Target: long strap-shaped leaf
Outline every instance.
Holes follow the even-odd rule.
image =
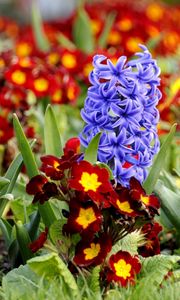
[[[115,12],[110,12],[112,13],[109,13],[106,19],[105,26],[99,38],[98,42],[98,46],[103,49],[105,48],[108,40],[108,37],[112,27],[115,20],[116,15]]]
[[[20,151],[21,151],[24,163],[26,167],[27,171],[28,174],[30,178],[39,174],[38,168],[33,154],[28,142],[28,141],[24,133],[20,123],[16,115],[14,115],[14,120],[13,118],[14,123],[14,127]],[[41,204],[38,206],[40,214],[46,226],[49,227],[56,219],[55,215],[51,206],[47,201],[45,204],[41,205]]]
[[[97,162],[97,155],[98,147],[101,135],[101,132],[99,132],[91,141],[88,146],[85,152],[84,156],[84,160],[86,160],[91,163],[94,164]]]
[[[156,157],[152,167],[146,180],[143,185],[144,189],[145,189],[147,194],[151,194],[159,177],[160,173],[163,168],[165,158],[168,151],[167,151],[170,146],[174,136],[176,129],[177,124],[174,124],[171,128],[171,129],[166,139],[162,145],[160,150],[157,156]]]
[[[33,0],[32,7],[32,23],[33,31],[37,47],[42,51],[47,51],[50,49],[50,45],[48,40],[43,29],[41,16],[37,5],[36,5],[34,1]]]
[[[45,117],[44,137],[44,138],[46,154],[49,154],[54,155],[59,157],[60,156],[64,153],[63,152],[61,141],[61,138],[57,124],[56,118],[53,111],[52,107],[49,105],[48,105],[46,110]]]

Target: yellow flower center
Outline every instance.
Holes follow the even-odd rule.
[[[27,57],[22,57],[24,58],[20,58],[19,63],[20,66],[25,68],[31,66],[31,62],[29,58]]]
[[[91,26],[91,28],[94,35],[97,35],[95,34],[99,33],[101,26],[101,22],[97,20],[93,19],[90,20]]]
[[[122,19],[122,20],[118,22],[119,29],[122,31],[129,31],[132,27],[132,21],[130,19],[126,18]]]
[[[61,90],[57,90],[53,95],[53,101],[55,102],[57,102],[61,101],[62,97],[62,91]]]
[[[79,179],[79,183],[83,186],[85,192],[90,191],[88,190],[92,190],[92,191],[96,192],[98,188],[102,183],[98,181],[98,177],[97,174],[94,173],[90,174],[87,172],[83,172],[80,181]]]
[[[90,246],[90,248],[83,249],[85,250],[83,251],[85,255],[85,260],[90,260],[98,256],[99,253],[101,248],[100,245],[100,244],[91,243]]]
[[[48,62],[53,65],[56,65],[59,61],[60,57],[59,54],[54,52],[55,53],[50,53],[48,57]]]
[[[130,51],[135,52],[139,50],[139,48],[138,44],[141,44],[142,42],[142,40],[138,37],[131,37],[127,40],[126,45],[127,49]]]
[[[96,218],[93,208],[88,208],[86,209],[80,208],[79,216],[78,217],[75,221],[85,229],[92,223],[96,220]]]
[[[121,202],[118,200],[117,199],[116,203],[119,209],[124,212],[131,213],[134,211],[130,208],[130,204],[126,201],[125,202]]]
[[[125,280],[126,278],[131,276],[130,272],[132,267],[131,266],[129,263],[128,265],[124,259],[120,259],[117,263],[114,263],[114,266],[116,271],[116,275],[119,277],[123,277]]]
[[[17,45],[16,48],[16,52],[17,56],[22,57],[27,56],[31,53],[32,47],[27,43],[21,43]]]
[[[74,100],[74,95],[75,97],[74,90],[74,86],[73,88],[72,86],[68,88],[67,92],[67,96],[69,100]]]
[[[171,94],[174,95],[180,90],[180,77],[174,81],[170,87]]]
[[[5,63],[3,59],[1,57],[0,60],[0,68],[3,68],[5,65]]]
[[[120,43],[122,38],[121,37],[120,33],[116,31],[113,31],[112,33],[111,31],[108,37],[108,42],[114,45],[116,45]]]
[[[65,54],[64,54],[61,59],[61,61],[64,67],[70,68],[74,68],[77,64],[76,57],[73,55],[69,53]]]
[[[42,78],[39,78],[34,81],[34,86],[35,90],[40,91],[38,92],[43,92],[47,90],[48,88],[49,83],[48,82],[46,79]]]
[[[145,205],[149,205],[149,198],[150,197],[141,195],[140,198],[140,199]]]
[[[84,74],[87,78],[88,76],[93,69],[93,67],[91,63],[87,63],[84,68],[83,71]]]
[[[0,132],[0,137],[4,136],[4,133],[1,129]]]
[[[20,85],[25,83],[26,79],[26,74],[23,72],[19,70],[17,70],[13,72],[11,76],[12,81],[17,84],[21,84]]]
[[[157,21],[160,20],[163,16],[163,10],[161,6],[159,4],[155,3],[151,3],[147,8],[146,13],[149,19],[153,21]]]

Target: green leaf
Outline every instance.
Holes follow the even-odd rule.
[[[4,177],[10,181],[11,182],[0,191],[0,195],[4,195],[8,193],[11,193],[13,189],[16,182],[18,176],[21,170],[22,165],[23,161],[22,155],[20,154],[18,154],[16,158],[13,161],[9,167]],[[8,200],[6,199],[4,199],[0,201],[0,217],[1,217],[6,206],[8,202]],[[34,139],[30,144],[31,148],[34,144]]]
[[[63,153],[62,145],[61,142],[61,138],[57,124],[57,122],[52,108],[49,104],[46,109],[45,118],[44,137],[45,142],[45,146],[46,154],[49,154],[54,155],[58,157],[62,155]]]
[[[130,233],[120,240],[114,245],[113,246],[111,251],[109,255],[115,254],[116,253],[121,250],[123,251],[127,251],[128,252],[132,254],[130,255],[134,255],[138,254],[138,247],[142,246],[144,245],[146,241],[144,235],[145,234],[142,234],[140,230],[133,231],[135,232]]]
[[[180,198],[179,194],[176,193],[169,189],[159,180],[158,181],[154,190],[157,195],[158,195],[161,201],[161,208],[164,212],[166,216],[179,232],[180,232]]]
[[[18,268],[16,268],[11,271],[5,276],[3,277],[2,284],[3,289],[5,293],[6,297],[5,299],[21,300],[30,299],[30,296],[32,292],[37,293],[37,289],[38,289],[37,283],[39,279],[37,275],[26,265],[25,266],[21,266]]]
[[[67,223],[67,219],[61,219],[56,221],[50,226],[49,232],[50,238],[53,244],[58,247],[58,251],[62,254],[67,254],[68,250],[70,247],[72,242],[70,237],[63,235],[62,231],[63,229],[64,224],[66,224]]]
[[[80,49],[86,53],[92,53],[94,50],[94,39],[92,31],[91,26],[90,20],[88,15],[82,7],[80,7],[78,11],[77,16],[73,25],[73,36],[76,47]]]
[[[56,219],[57,220],[56,216],[50,203],[48,202],[43,203],[45,204],[38,204],[38,209],[41,216],[45,225],[45,226],[49,228],[53,223]]]
[[[79,290],[75,280],[74,277],[65,264],[56,253],[51,253],[49,254],[33,258],[27,262],[28,265],[35,273],[48,279],[52,279],[52,280],[56,277],[63,277],[64,281],[71,290],[72,294],[75,299],[80,299]]]
[[[105,25],[103,30],[99,38],[98,42],[98,46],[103,49],[106,47],[109,34],[113,25],[115,20],[116,14],[115,12],[110,12],[112,13],[109,13],[106,19]]]
[[[30,222],[25,226],[28,232],[31,239],[32,240],[36,239],[38,234],[39,225],[40,221],[40,215],[38,211],[37,211],[32,214],[31,214],[30,218]]]
[[[16,136],[18,143],[18,145],[22,155],[24,163],[26,167],[28,175],[31,178],[39,174],[38,168],[33,154],[30,146],[21,126],[16,114],[14,114],[13,119],[14,128]]]
[[[19,221],[16,225],[16,233],[17,239],[19,246],[20,251],[24,264],[25,264],[27,260],[33,257],[33,253],[31,251],[28,246],[31,242],[31,240],[29,236],[28,232],[24,225]]]
[[[180,256],[164,255],[157,255],[143,259],[142,263],[142,267],[140,275],[139,284],[135,287],[134,291],[131,295],[131,299],[144,299],[144,295],[148,295],[152,293],[152,290],[158,289],[160,285],[164,279],[164,276],[167,275],[168,271],[172,270],[174,265],[179,261],[180,257]],[[146,297],[146,299],[150,299],[148,298]],[[159,298],[157,299],[161,299],[163,298]]]
[[[91,141],[85,151],[84,157],[84,161],[85,160],[91,163],[91,164],[95,164],[97,161],[97,153],[100,139],[101,135],[101,132],[99,132]]]
[[[0,177],[0,190],[5,186],[10,183],[10,180],[4,177]]]
[[[101,295],[100,282],[100,273],[101,267],[99,266],[94,267],[91,271],[91,274],[89,280],[89,286],[90,290],[94,293],[94,297],[96,294],[96,299],[101,299]]]
[[[146,191],[147,194],[151,194],[159,177],[161,171],[164,165],[164,161],[166,156],[167,151],[171,145],[176,129],[177,124],[174,124],[171,129],[166,139],[162,145],[158,154],[156,157],[152,167],[147,178],[144,183],[143,186]]]
[[[8,248],[11,242],[11,237],[12,227],[7,220],[3,219],[0,219],[0,228],[2,232],[4,240],[5,240],[5,244],[7,248]]]
[[[59,32],[57,35],[57,39],[60,45],[69,50],[70,51],[72,51],[76,49],[76,47],[71,40],[68,39],[64,34]]]
[[[33,1],[32,6],[32,26],[35,39],[37,47],[42,51],[49,51],[50,49],[50,44],[46,36],[44,31],[41,17],[39,9],[35,2],[36,1]]]

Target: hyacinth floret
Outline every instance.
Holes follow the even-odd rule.
[[[98,132],[102,132],[99,145],[98,154],[98,160],[108,164],[113,171],[114,176],[117,181],[123,185],[128,186],[130,177],[134,176],[142,183],[147,176],[147,167],[151,166],[153,157],[159,150],[159,142],[157,132],[157,126],[159,119],[159,113],[156,107],[161,97],[161,93],[158,87],[160,84],[160,69],[148,50],[144,45],[139,45],[143,51],[135,54],[135,58],[128,61],[125,56],[121,56],[115,65],[105,55],[95,55],[93,59],[93,64],[94,68],[89,77],[91,85],[88,90],[87,96],[84,107],[81,112],[82,117],[86,124],[80,135],[80,139],[83,146],[87,147],[91,140]]]

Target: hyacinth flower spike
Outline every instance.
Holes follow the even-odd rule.
[[[127,61],[125,56],[120,57],[115,66],[105,55],[95,55],[93,61],[94,68],[90,74],[89,79],[92,85],[88,90],[87,96],[84,107],[82,111],[82,117],[86,124],[80,135],[81,144],[86,148],[93,138],[98,132],[102,132],[98,150],[98,160],[108,164],[112,170],[114,176],[117,181],[125,186],[129,186],[129,179],[133,176],[142,183],[147,178],[147,167],[151,166],[154,155],[159,151],[159,142],[157,134],[157,126],[159,119],[159,114],[156,106],[161,97],[161,93],[158,88],[160,84],[160,69],[148,50],[145,46],[139,45],[143,52],[136,53],[137,58]]]

